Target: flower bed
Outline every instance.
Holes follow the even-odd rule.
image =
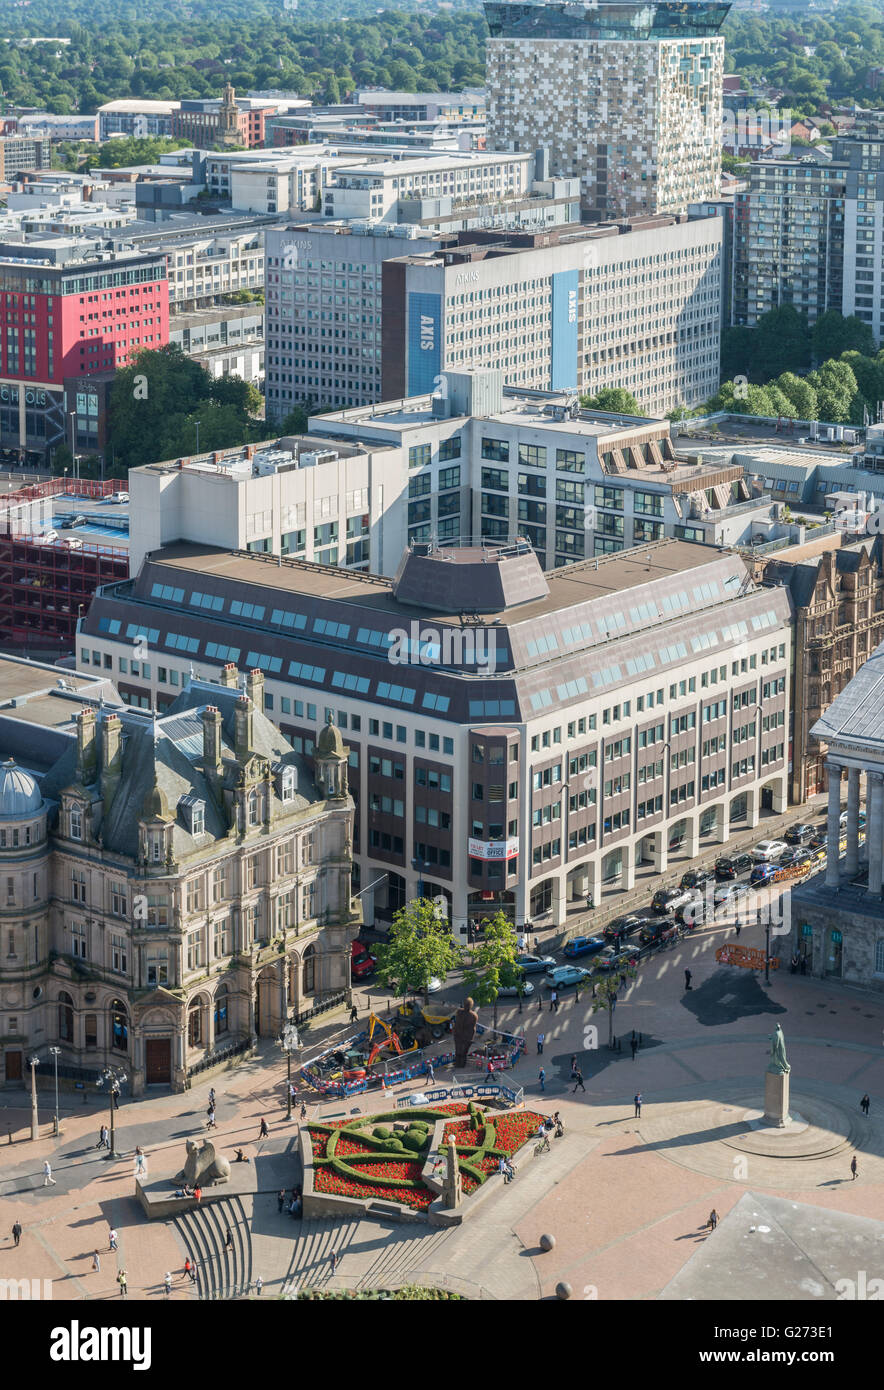
[[[499,1158],[511,1156],[536,1132],[542,1117],[534,1112],[522,1111],[501,1115],[470,1103],[452,1102],[441,1105],[402,1110],[307,1126],[312,1147],[314,1192],[364,1199],[378,1199],[401,1203],[417,1210],[426,1210],[437,1194],[424,1183],[422,1176],[436,1123],[444,1119],[443,1145],[454,1136],[465,1195],[477,1191],[487,1177],[499,1171]],[[440,1157],[433,1168],[437,1180],[444,1167],[444,1158]],[[408,1125],[407,1131],[392,1131],[392,1123]]]

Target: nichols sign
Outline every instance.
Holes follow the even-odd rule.
[[[502,860],[517,857],[519,850],[518,839],[514,838],[502,841],[485,842],[477,839],[469,838],[469,857],[485,860]]]

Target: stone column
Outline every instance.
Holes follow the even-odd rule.
[[[717,828],[717,834],[719,843],[724,844],[728,841],[730,832],[729,803],[726,799],[718,809]]]
[[[847,837],[846,868],[848,876],[853,877],[858,873],[859,853],[859,791],[860,769],[856,768],[848,768],[847,824]]]
[[[825,880],[826,886],[837,886],[839,882],[839,853],[838,848],[840,836],[840,788],[841,766],[827,758],[828,786],[827,846],[827,858]]]
[[[752,788],[746,788],[747,806],[747,813],[746,824],[748,828],[753,828],[757,827],[760,817],[760,788],[756,786]]]
[[[668,861],[668,836],[665,827],[655,832],[654,839],[653,859],[655,872],[660,875],[666,872]]]
[[[625,842],[622,847],[622,887],[625,892],[633,889],[635,885],[635,860],[636,854],[634,845],[629,842]]]
[[[868,893],[879,897],[882,889],[882,836],[884,834],[884,779],[880,772],[870,772],[867,776],[870,791],[869,804],[867,811],[866,832],[869,848]]]

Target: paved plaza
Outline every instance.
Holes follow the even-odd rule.
[[[0,1277],[52,1279],[54,1299],[118,1298],[117,1271],[126,1268],[131,1299],[164,1299],[163,1274],[173,1273],[172,1300],[247,1296],[260,1276],[264,1299],[303,1287],[373,1288],[425,1282],[483,1299],[553,1298],[559,1281],[570,1283],[574,1298],[609,1300],[678,1297],[679,1277],[705,1242],[742,1237],[743,1198],[782,1200],[857,1218],[884,1218],[884,999],[779,970],[766,987],[762,975],[716,963],[714,952],[728,937],[727,927],[711,927],[644,961],[621,995],[614,1018],[621,1051],[608,1049],[608,1015],[592,1015],[590,998],[564,991],[558,1012],[501,1001],[499,1026],[525,1032],[528,1048],[512,1073],[533,1108],[561,1111],[566,1131],[547,1154],[527,1159],[513,1183],[490,1196],[463,1226],[447,1231],[373,1220],[296,1220],[278,1213],[276,1191],[299,1183],[298,1116],[285,1120],[285,1059],[270,1041],[251,1059],[214,1082],[218,1097],[217,1148],[231,1158],[236,1145],[250,1155],[253,1190],[168,1221],[148,1222],[134,1196],[134,1148],[146,1150],[151,1182],[183,1167],[186,1138],[203,1134],[209,1082],[181,1094],[125,1102],[116,1115],[117,1159],[96,1148],[99,1126],[108,1116],[97,1100],[63,1097],[61,1137],[51,1138],[51,1096],[41,1091],[41,1139],[31,1143],[27,1095],[10,1093],[0,1114]],[[738,1142],[745,1114],[761,1107],[770,1033],[778,1021],[784,1029],[792,1071],[791,1108],[813,1128],[813,1152],[782,1159]],[[383,1110],[380,1095],[325,1101],[309,1096],[310,1119]],[[314,1048],[346,1028],[339,1016],[309,1036]],[[569,1059],[577,1052],[587,1091],[573,1095]],[[546,1089],[541,1095],[536,1038],[543,1030]],[[199,1268],[195,1284],[182,1271],[188,1253]],[[556,1237],[553,1251],[542,1253],[538,1240],[544,1232]],[[56,1186],[42,1186],[45,1159],[50,1161]],[[704,1225],[714,1207],[721,1223],[711,1236]],[[17,1218],[24,1229],[16,1250],[9,1230]],[[107,1249],[110,1226],[118,1232],[118,1251]],[[864,1092],[872,1098],[869,1118],[858,1107]],[[642,1041],[633,1060],[630,1044],[633,1029]],[[634,1116],[634,1093],[643,1094],[641,1117]],[[693,990],[684,990],[684,968],[693,971]],[[397,1089],[397,1098],[420,1087],[411,1081]],[[823,1277],[824,1297],[835,1297],[833,1282]],[[261,1117],[268,1119],[269,1138],[259,1139]],[[95,1249],[100,1252],[101,1271],[91,1268]],[[760,945],[746,929],[742,944]],[[787,1286],[768,1297],[790,1297]]]

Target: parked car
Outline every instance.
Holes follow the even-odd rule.
[[[629,948],[623,948],[617,949],[608,945],[594,960],[594,969],[602,971],[608,971],[624,967],[630,960],[634,958],[635,952]]]
[[[749,871],[755,862],[749,853],[738,853],[728,856],[723,856],[716,860],[715,875],[717,880],[731,880],[737,878],[741,873]]]
[[[816,828],[812,824],[804,823],[797,823],[785,832],[784,839],[788,844],[797,846],[805,844],[815,833]]]
[[[628,914],[614,919],[605,926],[603,934],[606,938],[610,939],[620,936],[621,938],[629,935],[643,926],[647,919],[636,914]]]
[[[753,848],[752,855],[756,862],[769,863],[778,859],[787,848],[785,842],[780,840],[763,840]]]
[[[846,827],[848,819],[848,815],[847,811],[841,812],[840,821],[840,826],[842,830]],[[865,824],[866,817],[864,812],[860,811],[858,814],[858,822],[859,826],[864,826]]]
[[[742,906],[744,901],[750,894],[750,890],[747,885],[740,883],[731,883],[720,886],[714,893],[714,908],[716,912],[720,910],[725,911]]]
[[[655,921],[649,921],[647,926],[640,932],[640,942],[645,945],[655,945],[667,940],[671,940],[677,933],[677,927],[671,919],[663,918]],[[692,904],[702,908],[702,899],[691,897],[685,905]]]
[[[530,954],[521,954],[516,957],[516,963],[525,974],[545,972],[557,966],[557,960],[552,956],[541,956]]]
[[[83,548],[83,542],[78,537],[62,537],[62,545],[70,550],[77,550]]]
[[[74,515],[72,514],[60,522],[60,529],[71,529],[78,526],[86,524],[86,517],[80,514]]]
[[[779,866],[783,868],[793,866],[802,862],[807,858],[807,851],[797,846],[790,846],[780,857],[778,861]]]
[[[130,496],[128,492],[116,492],[114,499],[117,504],[124,504],[128,505],[130,501]]]
[[[686,871],[680,882],[681,889],[701,889],[706,884],[713,881],[715,876],[714,870],[703,868]]]
[[[42,544],[50,544],[56,542],[59,538],[58,532],[53,529],[34,537],[35,543]]]
[[[774,878],[780,867],[775,861],[770,863],[757,863],[751,872],[749,882],[753,885],[758,885],[768,883]]]
[[[603,937],[595,936],[578,936],[567,942],[563,948],[563,956],[572,957],[596,953],[604,948],[606,943]]]
[[[518,997],[521,992],[523,998],[534,995],[535,987],[533,983],[526,979],[522,979],[518,983],[511,985],[500,985],[498,989],[499,996],[504,997]]]
[[[672,914],[679,908],[699,896],[694,890],[679,889],[658,890],[653,896],[651,906],[653,911],[658,914]]]
[[[548,987],[557,989],[591,979],[591,971],[572,965],[556,966],[547,972],[544,978]]]

